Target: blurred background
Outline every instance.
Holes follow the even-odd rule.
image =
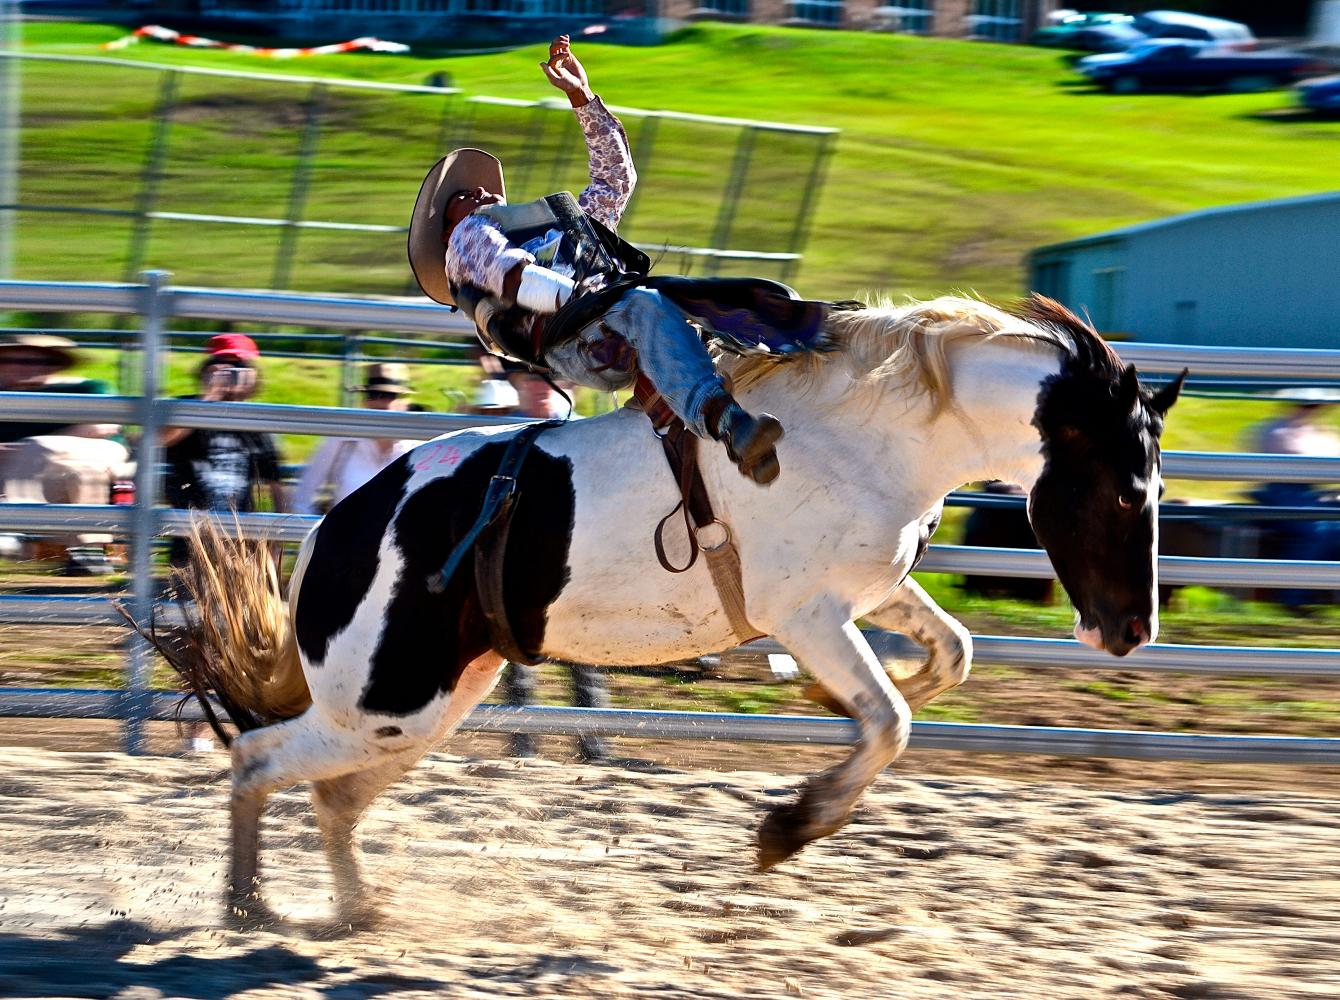
[[[1115,343],[1330,350],[1340,346],[1340,200],[1335,171],[1340,145],[1340,2],[1199,0],[1173,12],[1131,3],[1061,5],[1053,0],[682,0],[630,5],[613,0],[203,0],[186,3],[0,2],[0,281],[122,282],[161,268],[175,285],[419,298],[404,258],[404,228],[423,173],[448,148],[481,145],[504,159],[513,202],[586,183],[582,136],[537,69],[547,37],[568,31],[596,89],[626,123],[641,182],[621,230],[670,272],[775,276],[816,298],[929,296],[955,290],[1004,301],[1036,288],[1084,314]],[[208,395],[208,363],[255,373],[226,398],[278,403],[397,407],[494,415],[565,413],[567,402],[515,372],[486,371],[459,325],[438,336],[375,329],[333,332],[291,324],[172,320],[166,395]],[[1334,688],[1269,679],[1074,672],[1045,712],[1024,671],[986,665],[973,685],[929,706],[927,717],[967,722],[1114,721],[1126,726],[1314,732],[1340,719]],[[1197,557],[1340,560],[1335,483],[1324,469],[1304,481],[1273,483],[1248,475],[1170,476],[1164,552]],[[1335,360],[1247,378],[1196,372],[1168,427],[1165,451],[1340,457]],[[76,311],[0,314],[0,390],[133,393],[139,373],[134,319]],[[0,467],[10,501],[109,503],[133,498],[133,429],[1,422]],[[1167,586],[1164,641],[1333,647],[1340,627],[1334,589]],[[0,591],[110,593],[131,583],[116,540],[32,536],[0,526]],[[109,628],[62,629],[0,622],[0,684],[120,682],[120,634]],[[922,582],[976,633],[1068,634],[1071,610],[1050,581],[926,572]],[[726,660],[691,665],[665,676],[615,678],[615,702],[644,705],[698,703],[744,711],[809,711],[787,677]],[[1021,498],[981,485],[952,504],[936,542],[1031,547]],[[248,449],[256,509],[293,509],[319,437],[284,433]],[[98,446],[33,449],[32,437],[95,440]],[[581,391],[576,410],[590,416],[618,402]],[[562,676],[542,676],[541,697],[564,701]],[[307,483],[308,505],[329,499],[329,482]],[[219,336],[244,338],[252,348],[221,350]]]

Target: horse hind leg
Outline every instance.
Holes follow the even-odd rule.
[[[437,707],[441,716],[431,722],[422,717],[406,721],[404,725],[378,726],[373,735],[398,742],[403,748],[405,735],[414,731],[422,734],[413,745],[374,767],[314,782],[313,796],[325,852],[333,874],[338,923],[352,927],[366,927],[376,923],[379,915],[376,902],[364,887],[354,836],[357,824],[372,800],[413,766],[430,745],[456,729],[463,720],[491,691],[501,673],[503,659],[490,651],[468,663],[445,705]]]
[[[355,828],[369,804],[387,787],[406,773],[422,755],[422,748],[417,748],[376,767],[338,777],[316,781],[313,785],[313,799],[324,848],[334,881],[337,922],[353,929],[374,926],[379,916],[376,904],[364,887],[354,837]]]
[[[848,759],[807,780],[797,801],[774,808],[764,820],[758,834],[760,870],[767,870],[794,854],[809,842],[832,833],[844,825],[857,798],[877,775],[900,755],[906,745],[910,726],[910,708],[878,661],[869,644],[834,601],[822,600],[773,631],[776,636],[839,702],[843,709],[859,726],[859,739]]]
[[[301,715],[287,721],[244,733],[233,743],[231,804],[232,852],[227,901],[229,920],[242,927],[263,926],[277,921],[261,897],[259,876],[260,820],[267,799],[274,791],[305,781],[329,780],[385,761],[391,751],[382,748],[360,731],[343,728],[333,723],[312,707]]]

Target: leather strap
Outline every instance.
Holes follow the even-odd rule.
[[[635,389],[635,398],[651,419],[661,441],[669,465],[679,490],[680,500],[673,510],[658,522],[653,537],[658,563],[670,573],[684,573],[696,564],[700,551],[705,557],[715,590],[734,632],[741,642],[748,642],[764,634],[749,622],[746,613],[740,559],[728,526],[716,518],[698,463],[698,439],[671,412],[668,419],[658,420],[668,409],[658,395],[640,374]],[[681,567],[673,566],[665,550],[664,533],[666,526],[682,510],[690,551],[688,561]],[[704,547],[698,539],[699,532],[715,524],[725,533],[722,542]]]
[[[447,588],[466,556],[473,553],[477,593],[494,649],[510,661],[534,665],[544,659],[522,650],[514,635],[505,604],[503,588],[506,545],[517,494],[519,474],[531,447],[541,433],[563,422],[555,420],[524,425],[512,438],[487,488],[479,515],[471,528],[451,552],[441,569],[428,577],[427,584],[431,593],[441,593]]]

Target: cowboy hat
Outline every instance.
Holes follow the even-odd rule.
[[[517,391],[506,379],[497,378],[480,381],[471,405],[475,411],[497,410],[499,409],[510,410],[518,408],[520,403]]]
[[[62,369],[73,366],[77,360],[74,351],[76,344],[67,338],[45,334],[14,334],[0,339],[0,360],[3,360],[3,354],[11,352],[40,353],[50,356]]]
[[[412,393],[407,367],[400,363],[389,362],[385,363],[371,363],[365,367],[365,384],[352,387],[354,392],[373,392],[403,395]]]
[[[450,153],[435,164],[422,184],[411,217],[408,240],[408,256],[413,273],[422,291],[437,302],[448,305],[455,305],[445,271],[443,237],[446,201],[456,192],[480,187],[505,199],[505,192],[502,165],[497,158],[481,150],[463,147]]]

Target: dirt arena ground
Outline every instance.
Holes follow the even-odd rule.
[[[1340,792],[1333,780],[1288,791],[1168,791],[1026,777],[883,775],[847,829],[765,876],[752,869],[752,831],[764,809],[792,793],[797,777],[766,772],[676,769],[648,763],[602,766],[434,754],[374,805],[363,827],[368,874],[384,891],[388,921],[378,930],[344,934],[328,925],[329,883],[305,793],[295,790],[274,799],[266,827],[271,902],[290,919],[286,927],[245,935],[226,929],[221,920],[227,784],[222,753],[183,760],[9,745],[0,758],[0,997],[507,997],[1084,997],[1271,998],[1340,996]]]

